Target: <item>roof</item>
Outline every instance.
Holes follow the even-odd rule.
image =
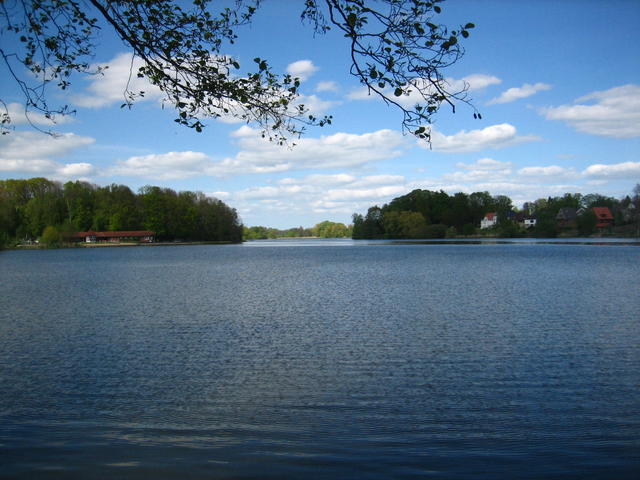
[[[78,232],[73,235],[73,237],[82,237],[93,236],[97,238],[127,237],[140,237],[151,236],[155,235],[155,232],[142,230],[136,231],[117,231],[95,232],[91,230],[84,232]]]
[[[495,212],[490,212],[485,215],[485,218],[489,220],[493,220],[496,215],[497,217],[497,213]]]
[[[613,220],[613,217],[608,207],[593,207],[592,209],[595,214],[597,219],[600,220]]]
[[[577,215],[577,211],[575,208],[569,207],[562,207],[564,208],[560,208],[556,217],[557,220],[565,220],[569,221],[571,220],[575,220]]]

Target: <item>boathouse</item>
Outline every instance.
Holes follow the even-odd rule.
[[[76,242],[93,243],[117,243],[128,242],[149,243],[153,243],[155,238],[155,232],[143,230],[137,231],[110,231],[98,232],[90,230],[85,232],[78,232],[72,235],[71,239]]]

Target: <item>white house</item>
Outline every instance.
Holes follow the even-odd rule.
[[[498,216],[496,212],[490,212],[485,215],[485,216],[481,221],[480,227],[481,229],[485,229],[490,228],[496,225],[498,220]]]

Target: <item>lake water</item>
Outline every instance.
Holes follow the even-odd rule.
[[[640,247],[632,244],[410,244],[315,240],[247,243],[243,245],[107,248],[0,252],[0,478],[366,478],[494,478],[631,479],[640,474]]]

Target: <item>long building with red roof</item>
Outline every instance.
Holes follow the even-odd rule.
[[[155,232],[146,230],[130,231],[106,231],[98,232],[90,230],[85,232],[78,232],[70,236],[70,239],[74,241],[89,243],[113,243],[130,242],[153,243],[155,238]]]

